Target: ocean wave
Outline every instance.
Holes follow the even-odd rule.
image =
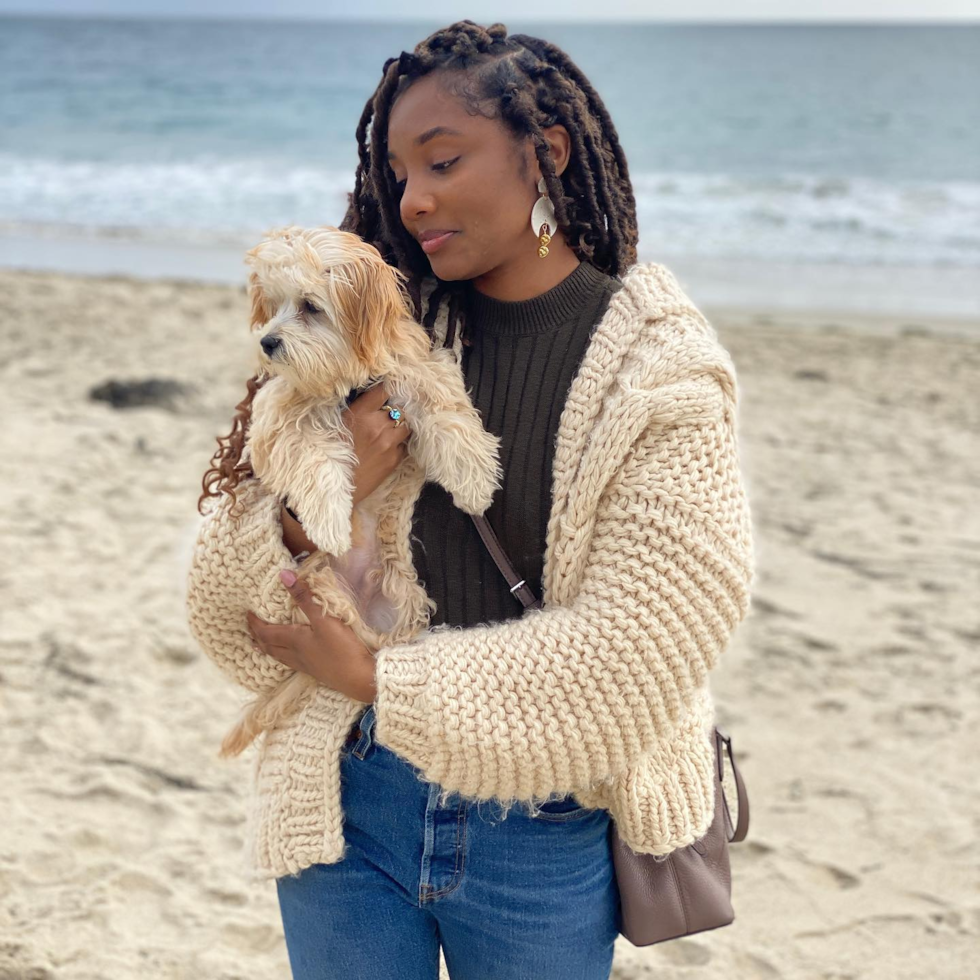
[[[980,182],[892,181],[837,175],[779,174],[768,177],[719,174],[639,173],[633,175],[641,240],[645,250],[706,256],[871,264],[976,265],[980,242],[973,230],[980,226]],[[162,163],[67,161],[0,154],[0,225],[8,230],[26,228],[42,233],[156,240],[179,240],[247,246],[272,227],[284,224],[337,224],[343,218],[354,172],[258,161],[202,159]]]

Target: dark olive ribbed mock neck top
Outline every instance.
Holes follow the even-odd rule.
[[[571,384],[596,326],[606,311],[611,296],[623,284],[584,260],[562,282],[539,296],[516,302],[490,298],[467,284],[468,335],[474,344],[462,347],[465,385],[486,429],[499,437],[504,480],[485,515],[518,572],[539,599],[551,499],[553,461],[559,420]],[[471,626],[521,616],[524,610],[486,549],[470,516],[453,505],[452,498],[438,483],[424,484],[413,515],[412,554],[419,579],[437,606],[429,625]]]

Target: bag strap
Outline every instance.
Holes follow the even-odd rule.
[[[519,579],[510,560],[485,516],[470,514],[487,549],[510,588],[511,593],[527,608],[541,609],[542,603],[527,585],[524,579]],[[743,840],[747,834],[749,818],[749,807],[746,789],[733,755],[730,735],[715,725],[714,731],[719,783],[723,779],[724,767],[722,752],[722,743],[726,747],[736,783],[738,807],[738,821],[727,841],[736,842]],[[721,790],[727,827],[732,828],[732,820],[723,786]]]
[[[476,526],[487,549],[510,587],[511,593],[527,608],[541,608],[542,604],[541,599],[535,596],[533,592],[523,579],[519,580],[517,574],[491,526],[485,516],[470,514],[471,518]]]
[[[725,744],[732,769],[736,785],[738,808],[738,822],[732,833],[728,838],[729,842],[737,842],[743,840],[747,833],[749,821],[749,803],[746,789],[733,754],[730,736],[716,725],[714,729],[719,782],[723,779],[724,770],[721,744]],[[726,823],[729,829],[732,825],[731,816],[723,788],[722,793],[725,811]]]

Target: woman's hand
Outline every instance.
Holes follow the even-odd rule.
[[[249,609],[246,614],[249,631],[259,649],[289,667],[307,674],[329,687],[364,703],[372,703],[376,697],[374,657],[350,627],[337,618],[326,614],[315,602],[304,581],[285,569],[280,576],[311,624],[275,624],[262,620]]]
[[[406,442],[411,434],[410,424],[406,421],[397,426],[387,413],[380,410],[388,398],[382,381],[356,397],[345,410],[342,417],[352,434],[355,454],[358,460],[354,475],[354,506],[371,494],[398,466],[407,454]],[[302,524],[287,513],[285,505],[281,505],[281,522],[283,530],[283,542],[294,558],[304,551],[311,553],[318,551],[317,545],[305,534]]]
[[[354,450],[358,460],[354,478],[355,486],[353,501],[355,505],[368,496],[394,471],[407,455],[406,441],[411,434],[411,419],[403,419],[399,425],[386,412],[380,410],[388,398],[383,382],[379,382],[353,400],[343,414],[343,419],[353,436]]]

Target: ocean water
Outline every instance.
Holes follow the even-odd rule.
[[[641,254],[691,255],[702,259],[773,260],[813,263],[971,268],[980,263],[980,26],[789,26],[563,25],[508,22],[508,29],[554,40],[583,69],[607,104],[626,152],[638,201]],[[339,223],[356,166],[355,126],[388,57],[408,49],[439,25],[22,18],[0,18],[0,233],[72,233],[109,239],[247,245],[273,225]]]

